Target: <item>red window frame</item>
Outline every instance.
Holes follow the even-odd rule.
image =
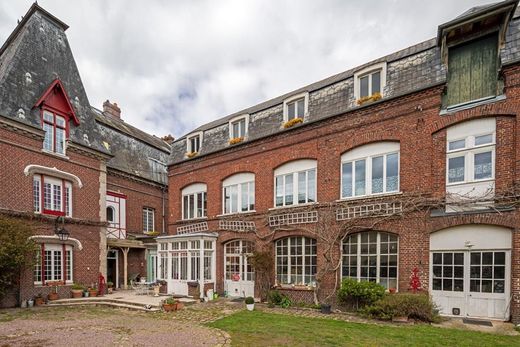
[[[41,110],[41,123],[42,129],[45,123],[46,124],[53,126],[52,152],[58,153],[56,150],[56,128],[65,130],[65,142],[69,137],[69,116],[65,114],[50,106],[46,105]],[[58,126],[56,120],[56,116],[62,117],[65,121],[65,127]],[[45,111],[53,115],[53,121],[52,123],[44,119],[44,115]],[[65,154],[65,147],[64,152]]]
[[[66,201],[67,203],[66,195],[67,183],[69,183],[72,190],[72,183],[63,179],[55,178],[51,176],[46,176],[42,174],[38,174],[40,175],[40,207],[41,213],[53,215],[58,216],[66,216]],[[61,191],[60,210],[53,210],[45,208],[45,177],[61,181]],[[71,204],[72,206],[71,195],[73,194],[69,194],[69,211],[71,211]]]

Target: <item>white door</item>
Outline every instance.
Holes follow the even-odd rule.
[[[498,250],[470,250],[466,251],[434,251],[431,255],[431,292],[434,300],[440,308],[442,315],[455,315],[493,319],[507,320],[509,316],[508,306],[510,275],[510,251]]]
[[[254,297],[254,272],[248,260],[253,250],[253,242],[242,240],[236,240],[229,242],[225,245],[224,264],[225,271],[224,278],[225,291],[229,297],[246,297],[250,296]]]
[[[171,294],[183,295],[188,296],[188,251],[181,251],[179,252],[171,252],[171,267],[170,265],[171,272],[170,279],[168,285],[170,295]]]

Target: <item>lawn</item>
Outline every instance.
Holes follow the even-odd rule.
[[[328,319],[296,317],[287,315],[266,313],[258,311],[242,311],[209,324],[210,326],[224,330],[231,335],[232,345],[237,346],[477,346],[520,346],[520,337],[499,335],[452,329],[434,327],[427,325],[415,325],[399,326],[353,323]]]

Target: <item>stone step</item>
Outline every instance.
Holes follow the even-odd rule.
[[[71,301],[60,302],[56,301],[49,301],[48,306],[62,307],[67,306],[73,306],[96,305],[101,305],[113,307],[124,308],[134,310],[149,312],[157,312],[162,310],[157,306],[153,306],[149,309],[142,304],[131,303],[131,304],[127,303],[106,301],[97,300]]]
[[[91,297],[91,298],[61,299],[48,302],[51,303],[77,303],[79,302],[84,303],[99,302],[118,303],[130,305],[143,306],[148,304],[153,307],[159,308],[161,304],[155,303],[149,303],[135,302],[130,300],[120,299],[114,299],[103,297]]]

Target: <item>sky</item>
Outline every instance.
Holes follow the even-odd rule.
[[[128,123],[157,136],[171,134],[176,138],[201,125],[346,70],[436,36],[438,25],[452,19],[471,7],[489,3],[489,0],[437,0],[433,1],[401,0],[366,0],[362,1],[340,0],[174,0],[109,0],[38,0],[40,5],[70,26],[66,33],[91,105],[101,109],[104,100],[118,103],[122,110],[122,118]],[[0,41],[4,42],[15,27],[18,19],[26,13],[33,0],[3,0],[0,4]]]

